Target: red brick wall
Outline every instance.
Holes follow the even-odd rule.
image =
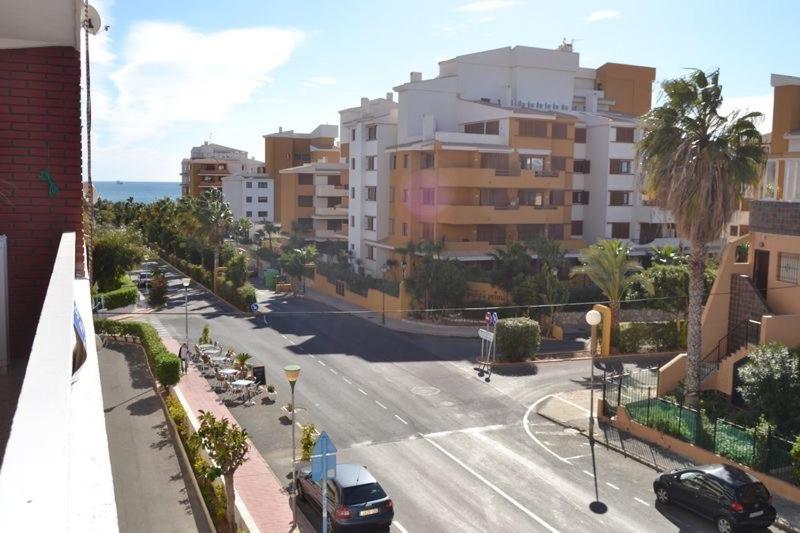
[[[82,225],[80,60],[78,51],[69,47],[44,47],[38,48],[0,50],[0,189],[8,199],[0,199],[0,234],[7,235],[9,250],[9,270],[11,357],[17,359],[28,357],[62,232],[76,231],[78,244],[77,257],[82,264],[83,252]],[[38,173],[47,169],[60,189],[55,197],[48,196],[48,183],[39,179]]]

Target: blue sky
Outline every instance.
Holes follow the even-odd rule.
[[[743,107],[772,114],[770,73],[800,75],[800,57],[792,41],[796,31],[797,4],[787,0],[760,3],[737,1],[544,2],[531,0],[325,1],[280,2],[259,0],[196,1],[94,0],[109,31],[92,38],[93,178],[100,180],[179,180],[180,161],[192,146],[207,140],[247,150],[258,159],[264,159],[262,135],[283,128],[307,131],[320,123],[338,123],[338,110],[357,105],[361,96],[378,97],[407,80],[410,70],[422,71],[425,78],[437,75],[437,62],[460,54],[513,45],[555,48],[563,38],[574,39],[584,67],[597,67],[608,61],[654,66],[659,80],[680,75],[689,67],[719,68],[729,107]]]

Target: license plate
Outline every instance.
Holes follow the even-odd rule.
[[[762,510],[760,511],[754,512],[749,515],[751,517],[756,517],[760,516],[764,514],[764,511]]]
[[[373,509],[362,510],[359,515],[362,516],[367,516],[376,514],[380,511],[379,510],[378,508],[371,508]]]

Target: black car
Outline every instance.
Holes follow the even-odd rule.
[[[719,533],[728,533],[742,527],[769,527],[776,518],[776,510],[771,504],[772,498],[766,487],[756,478],[738,468],[729,465],[715,464],[674,470],[660,474],[655,480],[653,485],[657,500],[661,504],[674,503],[713,520]]]
[[[366,467],[355,464],[337,464],[335,478],[329,479],[327,489],[329,530],[337,532],[344,531],[388,531],[394,516],[393,503]],[[304,468],[298,472],[298,496],[321,511],[322,503],[321,487],[320,483],[312,480],[310,468]]]

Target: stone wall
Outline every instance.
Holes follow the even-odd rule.
[[[750,219],[750,231],[787,235],[796,235],[800,236],[800,202],[792,202],[768,200],[759,200],[751,202]]]
[[[748,338],[758,333],[748,328],[747,320],[753,320],[760,321],[762,316],[771,314],[766,304],[748,276],[733,274],[731,278],[731,289],[728,328],[728,340],[725,352],[719,355],[723,357],[735,351],[747,341],[758,342],[758,338]]]

